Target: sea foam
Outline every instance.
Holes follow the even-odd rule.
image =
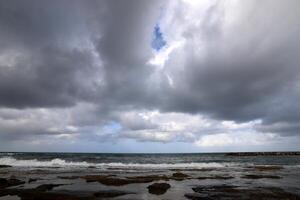
[[[218,168],[235,166],[237,164],[231,163],[220,163],[212,162],[204,163],[206,162],[196,163],[163,163],[159,164],[145,163],[123,163],[119,162],[107,163],[91,163],[83,161],[81,162],[72,162],[57,158],[47,161],[40,161],[36,159],[27,160],[17,159],[9,156],[0,158],[0,164],[9,165],[19,167],[88,167],[93,166],[99,168],[118,168],[122,169],[122,168],[126,169],[130,168],[135,169],[191,169],[214,168]]]

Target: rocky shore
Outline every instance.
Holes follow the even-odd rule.
[[[26,173],[20,173],[12,167],[7,168],[3,166],[2,172],[6,178],[0,178],[0,200],[12,199],[21,200],[97,200],[101,199],[130,200],[157,199],[172,200],[180,199],[203,200],[223,200],[236,199],[249,200],[253,199],[264,200],[277,200],[281,199],[290,200],[300,200],[300,186],[291,187],[293,191],[279,187],[278,184],[286,179],[285,175],[287,172],[283,166],[275,165],[256,165],[243,168],[238,171],[231,171],[225,168],[211,168],[208,170],[201,170],[181,169],[183,170],[168,169],[161,173],[152,172],[152,174],[143,175],[139,172],[133,175],[125,172],[112,174],[94,173],[82,175],[83,172],[72,173],[68,171],[63,171],[61,175],[57,170],[51,171],[44,170],[42,171],[32,170]],[[96,170],[87,168],[87,174],[89,170]]]

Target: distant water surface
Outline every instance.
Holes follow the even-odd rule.
[[[13,165],[11,166],[34,167],[42,166],[45,167],[51,167],[76,166],[78,167],[93,166],[101,168],[110,167],[131,167],[136,168],[140,167],[145,168],[168,168],[172,167],[185,168],[221,167],[225,166],[231,167],[258,165],[273,165],[300,166],[300,156],[229,156],[224,153],[206,153],[184,154],[117,154],[83,153],[0,153],[0,164]]]

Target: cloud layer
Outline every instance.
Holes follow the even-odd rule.
[[[104,147],[112,151],[143,151],[143,144],[148,143],[152,145],[146,151],[157,151],[157,144],[161,145],[161,151],[178,151],[172,144],[178,143],[184,150],[186,144],[194,144],[190,151],[207,151],[238,150],[242,148],[249,150],[299,150],[298,146],[300,126],[300,66],[300,43],[297,38],[300,33],[300,6],[298,0],[284,1],[259,1],[251,0],[242,3],[237,1],[141,1],[137,0],[117,1],[92,1],[70,0],[42,2],[35,0],[23,2],[14,0],[0,2],[0,142],[1,150],[11,150],[15,151],[46,150],[73,151],[103,151]],[[84,149],[88,145],[93,147]]]

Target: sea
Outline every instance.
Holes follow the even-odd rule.
[[[286,155],[278,156],[230,156],[226,153],[195,153],[173,154],[116,154],[108,153],[110,154],[102,153],[43,153],[3,152],[0,155],[0,164],[5,165],[9,165],[17,167],[71,167],[78,168],[93,167],[105,170],[114,168],[123,169],[167,169],[171,168],[175,169],[197,169],[214,167],[212,168],[233,167],[243,167],[257,165],[279,165],[296,168],[300,167],[300,156],[284,156]]]
[[[75,195],[92,194],[103,190],[108,191],[116,190],[129,191],[129,194],[113,199],[140,199],[144,200],[151,199],[155,200],[162,199],[188,199],[187,196],[191,193],[195,193],[195,187],[204,188],[207,195],[214,195],[215,188],[225,187],[238,187],[242,192],[247,190],[249,194],[254,191],[260,191],[261,195],[269,194],[274,196],[269,199],[281,199],[282,191],[298,195],[300,196],[300,155],[266,155],[256,154],[245,156],[232,155],[225,153],[198,153],[176,154],[126,154],[86,153],[44,153],[2,152],[0,155],[0,178],[23,180],[25,184],[17,186],[18,191],[32,189],[44,184],[59,184],[51,192],[67,192]],[[114,177],[112,179],[126,179],[152,176],[165,177],[170,177],[168,181],[163,179],[153,182],[165,182],[171,185],[169,190],[161,195],[155,195],[150,193],[147,189],[151,183],[127,184],[123,186],[112,186],[103,182],[89,182],[85,177],[100,176]],[[178,172],[185,174],[187,178],[181,179],[177,179],[171,178]],[[0,196],[0,200],[7,199],[20,200],[19,196],[8,196],[2,197]],[[205,189],[212,186],[212,189]],[[230,195],[230,192],[223,195]]]

